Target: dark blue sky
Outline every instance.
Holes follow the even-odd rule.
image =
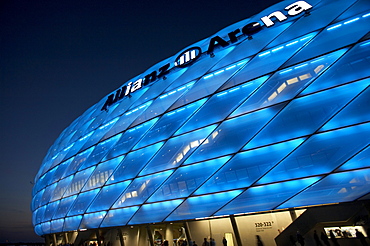
[[[91,106],[131,78],[141,73],[158,62],[177,53],[188,45],[212,35],[223,28],[257,13],[269,6],[280,1],[274,0],[217,0],[157,1],[91,0],[87,1],[71,0],[1,0],[0,5],[0,126],[1,132],[0,151],[0,193],[0,242],[8,241],[43,241],[33,231],[30,208],[32,183],[46,153],[61,132],[75,119]]]

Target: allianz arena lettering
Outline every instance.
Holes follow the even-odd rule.
[[[176,67],[184,67],[189,65],[197,60],[201,56],[202,52],[199,47],[192,47],[181,53],[172,65],[169,62],[157,70],[152,72],[139,79],[134,82],[130,82],[119,89],[113,94],[109,95],[101,110],[107,110],[112,105],[125,97],[147,85],[154,82],[158,79],[163,78]],[[213,56],[214,50],[220,46],[224,48],[230,45],[238,42],[245,37],[250,38],[255,34],[261,31],[263,26],[258,22],[252,22],[227,34],[229,40],[226,40],[220,36],[216,36],[211,39],[208,46],[207,53]],[[312,8],[311,5],[304,1],[298,1],[285,7],[287,13],[286,15],[280,11],[276,11],[259,19],[267,28],[275,25],[274,19],[282,22],[288,19],[288,16],[295,16]],[[199,49],[201,53],[195,54],[195,50]]]

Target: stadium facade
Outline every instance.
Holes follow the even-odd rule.
[[[370,28],[370,0],[317,0],[295,1],[287,0],[272,6],[256,15],[232,25],[207,38],[185,48],[174,56],[162,61],[126,83],[91,107],[63,131],[49,150],[36,177],[31,207],[35,232],[46,239],[47,246],[70,243],[122,246],[126,245],[156,245],[166,240],[177,245],[184,240],[196,241],[199,246],[205,238],[212,238],[219,244],[226,238],[229,245],[254,245],[258,234],[265,245],[288,245],[289,239],[298,229],[309,243],[314,230],[321,231],[333,229],[342,244],[356,245],[354,227],[366,234],[369,224],[370,172]]]

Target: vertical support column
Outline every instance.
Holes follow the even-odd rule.
[[[65,232],[63,234],[65,244],[68,244],[69,242],[68,238],[68,234],[69,233]]]
[[[237,246],[242,246],[242,243],[240,235],[236,221],[234,216],[232,215],[231,214],[230,219],[232,226],[235,237],[237,244]]]
[[[165,238],[169,243],[170,246],[172,246],[173,238],[173,225],[171,224],[166,224],[165,234]]]
[[[292,222],[296,220],[297,218],[297,216],[295,211],[292,207],[292,209],[289,209],[290,217],[291,215]]]
[[[100,230],[98,229],[95,231],[96,233],[97,242],[98,246],[102,246],[100,238]]]
[[[51,235],[45,235],[45,246],[50,246],[52,244],[52,240]]]
[[[189,227],[187,222],[185,222],[184,221],[183,226],[185,230],[186,240],[187,238],[188,244],[189,244],[191,240],[191,237]]]
[[[152,232],[150,226],[151,225],[147,225],[146,227],[147,233],[148,238],[151,246],[154,246],[154,242]]]
[[[121,246],[125,246],[123,234],[120,228],[117,228],[120,242]]]
[[[53,246],[57,246],[57,242],[56,235],[55,232],[53,235],[52,233]]]

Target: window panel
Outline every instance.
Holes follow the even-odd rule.
[[[77,173],[74,177],[72,182],[71,183],[68,187],[63,197],[67,197],[67,196],[76,194],[80,192],[93,171],[94,171],[95,167],[91,167],[91,168],[86,169]]]
[[[67,213],[75,200],[76,200],[77,196],[78,195],[74,195],[74,196],[69,197],[61,200],[58,208],[55,213],[53,217],[53,219],[56,219],[64,217],[68,214]]]
[[[218,93],[211,97],[201,109],[192,116],[188,122],[181,128],[176,132],[179,134],[211,124],[222,120],[229,115],[232,110],[233,110],[246,98],[261,84],[263,80],[257,79],[257,80],[246,83]]]
[[[83,189],[83,191],[84,191],[103,186],[108,179],[112,174],[123,158],[123,156],[121,156],[106,162],[102,163],[99,164],[91,175]]]
[[[164,112],[182,95],[192,88],[194,82],[190,82],[190,83],[170,91],[161,95],[157,98],[155,100],[148,108],[148,109],[143,112],[133,123],[132,126],[134,126],[148,120],[152,118],[160,115]]]
[[[269,79],[231,115],[231,117],[255,110],[262,107],[266,107],[283,101],[291,99],[295,96],[316,78],[326,69],[339,57],[346,51],[344,49],[336,52],[305,62],[276,73]]]
[[[120,135],[115,136],[104,141],[98,144],[93,151],[89,156],[85,162],[83,164],[79,170],[82,170],[89,167],[94,165],[101,161],[102,159],[106,154],[117,142],[121,137],[122,134],[118,134]]]
[[[33,219],[36,224],[43,222],[43,219],[46,209],[47,206],[44,206],[39,208],[35,211],[34,212],[34,217]]]
[[[305,90],[301,93],[302,95],[307,94],[330,87],[340,85],[349,82],[353,80],[357,80],[365,77],[370,76],[370,55],[364,55],[366,54],[370,54],[370,41],[365,41],[355,46],[328,70],[322,75]]]
[[[96,189],[94,190],[79,194],[75,202],[71,208],[68,214],[68,216],[76,215],[85,213],[85,212],[87,208],[95,197],[99,191],[99,189]]]
[[[164,145],[161,149],[141,172],[140,171],[140,175],[144,175],[176,167],[182,164],[185,159],[201,144],[214,129],[217,126],[213,125],[208,127],[183,135],[169,139]]]
[[[55,183],[51,185],[46,188],[41,201],[41,205],[43,205],[47,204],[50,200],[50,199],[53,194],[55,187],[56,189],[57,184]]]
[[[370,141],[370,124],[364,124],[315,135],[310,138],[288,157],[258,181],[259,184],[274,182],[290,179],[323,174],[330,172],[336,168],[358,151],[366,146]]]
[[[370,88],[368,88],[363,92],[354,100],[325,125],[321,129],[323,131],[359,123],[363,122],[370,121],[370,112],[368,108],[370,104]],[[363,83],[370,84],[370,79],[366,79]]]
[[[189,158],[186,163],[190,163],[197,162],[237,152],[244,144],[274,116],[284,105],[278,105],[273,107],[255,112],[229,120],[223,122],[204,142]]]
[[[120,209],[111,210],[109,211],[101,225],[101,227],[112,227],[126,225],[129,219],[135,214],[139,207],[140,206],[131,206],[133,207],[129,207]]]
[[[256,34],[256,37],[252,39],[247,38],[235,47],[235,49],[225,56],[225,58],[220,61],[212,70],[217,70],[224,66],[228,66],[229,64],[237,62],[249,56],[251,56],[257,53],[262,49],[277,36],[286,30],[293,22],[288,22],[272,28],[267,28],[263,30],[263,35]],[[250,22],[246,22],[245,24],[252,23]],[[242,24],[237,27],[243,26]],[[235,30],[229,30],[234,31]]]
[[[58,165],[56,170],[54,174],[53,180],[55,181],[59,181],[62,177],[65,177],[64,174],[67,169],[70,165],[73,159],[74,158],[72,158]]]
[[[50,232],[52,233],[61,232],[63,228],[64,223],[64,219],[57,219],[59,220],[55,220],[51,221],[51,228]]]
[[[82,219],[82,215],[77,215],[79,216],[74,216],[65,218],[65,222],[63,231],[73,231],[78,229]]]
[[[370,24],[370,18],[364,18],[360,16],[355,16],[343,21],[335,23],[329,26],[318,35],[317,37],[285,64],[285,66],[290,66],[294,64],[298,63],[310,58],[344,47],[348,45],[356,42],[363,37],[363,35],[369,31],[368,28]]]
[[[51,220],[51,219],[59,205],[60,201],[56,201],[56,202],[51,203],[46,206],[45,214],[44,215],[42,221],[47,221]]]
[[[218,210],[232,199],[239,195],[241,192],[241,190],[237,190],[233,191],[202,196],[195,197],[191,197],[186,200],[174,211],[172,213],[165,221],[181,220],[197,218],[202,217],[207,217],[211,216]]]
[[[261,76],[269,73],[277,69],[298,50],[313,38],[317,33],[311,33],[306,35],[292,40],[288,42],[284,43],[272,48],[263,51],[258,54],[238,73],[232,78],[230,83],[238,84]]]
[[[131,182],[132,181],[127,181],[108,186],[104,186],[99,193],[96,198],[88,209],[87,212],[93,212],[101,210],[108,210],[118,198],[122,191],[126,189],[127,187]]]
[[[95,213],[87,214],[84,215],[82,221],[80,225],[80,229],[87,229],[98,228],[105,216],[107,212],[105,211],[103,212],[99,212]]]
[[[72,181],[74,176],[72,175],[58,182],[56,187],[53,193],[53,195],[50,201],[55,201],[60,199],[64,194],[66,190],[69,186],[69,185]]]
[[[152,126],[158,119],[159,118],[152,119],[154,120],[149,121],[128,130],[124,132],[119,140],[112,148],[108,153],[106,157],[106,159],[110,159],[126,153],[131,150],[131,149]]]
[[[227,205],[222,209],[215,214],[218,215],[222,215],[255,212],[272,210],[278,205],[307,187],[319,180],[319,177],[315,177],[313,178],[303,179],[284,182],[262,186],[254,187],[250,188],[243,193],[238,197]]]
[[[186,104],[192,102],[201,98],[209,95],[215,92],[221,86],[234,74],[245,65],[245,64],[249,59],[244,60],[219,69],[211,73],[207,73],[201,78],[198,81],[189,91],[170,108],[171,110],[176,108],[180,105]]]
[[[150,204],[144,204],[129,222],[128,224],[134,224],[151,223],[160,222],[164,220],[164,218],[182,202],[182,200],[178,199],[179,200],[175,200],[162,202]]]
[[[246,146],[249,148],[254,148],[260,146],[303,136],[314,133],[322,125],[344,106],[355,96],[367,86],[367,84],[360,82],[344,86],[339,87],[329,90],[293,100]]]
[[[110,137],[126,130],[136,118],[140,115],[151,105],[152,101],[147,102],[129,110],[125,114],[121,115],[119,119],[114,126],[104,137],[104,139],[110,138]]]
[[[266,147],[239,153],[234,157],[216,173],[201,187],[193,194],[198,195],[209,193],[247,187],[253,183],[266,172],[271,169],[271,168],[303,142],[303,139],[295,140]]]
[[[284,32],[271,42],[268,47],[272,47],[292,39],[298,35],[303,35],[306,33],[314,31],[323,27],[331,23],[338,15],[349,7],[354,1],[333,1],[331,2],[325,2],[325,4],[320,3],[309,10],[309,15],[305,15],[300,18]],[[313,3],[309,2],[311,5]]]
[[[69,149],[69,151],[68,153],[63,160],[66,160],[76,154],[80,151],[82,147],[85,143],[93,134],[93,132],[90,132],[88,133],[77,140],[75,143],[68,146],[67,149]]]
[[[367,148],[363,150],[355,156],[341,166],[338,170],[342,171],[347,170],[369,167],[370,159],[370,147],[367,147]]]
[[[134,179],[133,181],[114,205],[113,208],[125,207],[139,204],[143,203],[173,172],[172,170],[168,171]]]
[[[161,141],[170,137],[187,118],[201,106],[206,102],[206,99],[203,99],[196,102],[163,115],[159,120],[146,134],[142,139],[134,148],[135,149],[140,148],[153,143]]]
[[[134,178],[141,170],[158,150],[160,149],[164,142],[158,143],[136,151],[130,152],[117,168],[109,179],[107,183],[108,184],[116,183],[121,181]]]
[[[77,172],[87,159],[89,156],[93,151],[95,147],[92,147],[88,149],[74,157],[72,162],[69,165],[64,175],[64,177],[66,177]]]
[[[193,165],[186,166],[178,168],[174,173],[148,200],[148,202],[153,202],[172,199],[189,196],[192,192],[196,189],[212,174],[221,167],[224,163],[230,159],[230,156],[229,156]]]
[[[49,234],[51,233],[51,229],[50,226],[51,228],[51,223],[49,222],[44,222],[46,223],[42,223],[41,226],[42,229],[41,229],[43,233],[41,234]]]
[[[366,194],[370,192],[370,169],[365,169],[361,170],[349,172],[331,174],[311,187],[296,196],[277,208],[283,208],[296,207],[304,205],[308,205],[325,204],[332,203],[353,201]]]

